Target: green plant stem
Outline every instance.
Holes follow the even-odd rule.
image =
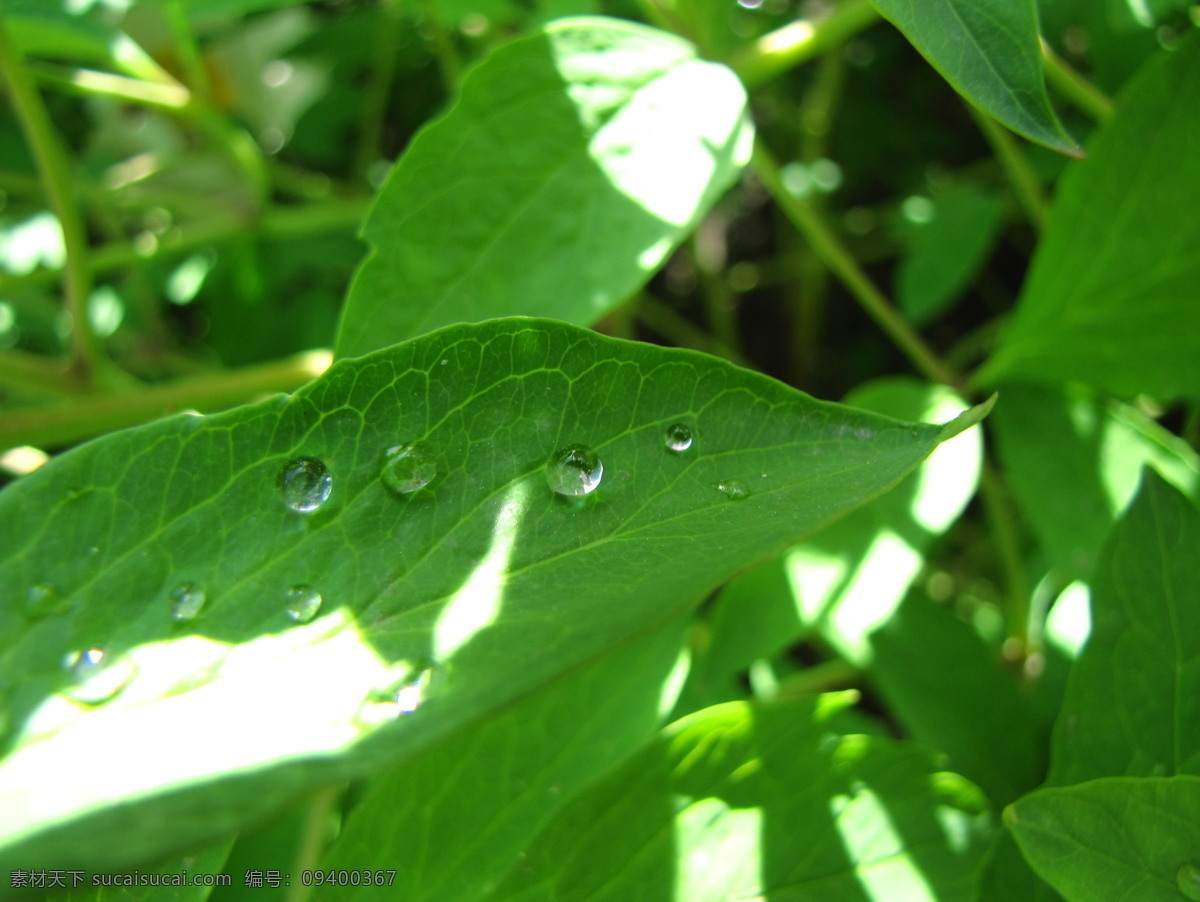
[[[1028,647],[1029,637],[1029,614],[1030,594],[1023,563],[1018,535],[1017,519],[1012,507],[1006,486],[990,459],[985,458],[981,476],[980,490],[986,513],[1005,577],[1007,604],[1006,616],[1009,638],[1015,641],[1023,657]]]
[[[809,202],[792,194],[784,185],[778,166],[761,142],[756,142],[752,163],[758,176],[776,202],[824,262],[856,299],[864,310],[894,342],[920,372],[932,381],[948,385],[960,391],[962,377],[946,365],[900,315],[880,290],[861,269],[853,257]]]
[[[1040,231],[1044,226],[1047,217],[1048,205],[1039,180],[1014,137],[1002,126],[989,116],[968,103],[966,107],[996,154],[1013,188],[1018,201],[1030,222]]]
[[[678,345],[718,356],[742,366],[749,366],[748,362],[734,349],[727,346],[658,299],[649,294],[643,293],[636,308],[636,317],[647,327]]]
[[[17,389],[34,396],[64,397],[79,394],[84,389],[65,364],[39,355],[17,349],[0,351],[0,385]]]
[[[148,254],[133,242],[112,243],[96,249],[90,260],[93,273],[98,275],[142,262],[167,258],[199,247],[253,235],[266,238],[292,237],[355,229],[361,221],[369,204],[369,198],[327,200],[304,206],[271,208],[252,224],[233,219],[183,226],[175,236],[161,242]],[[25,275],[0,278],[0,290],[52,281],[59,275],[57,270],[39,269]]]
[[[435,54],[445,90],[450,97],[455,96],[461,73],[461,62],[451,36],[441,19],[436,0],[419,0],[419,6],[426,23],[432,32]]]
[[[191,101],[191,93],[182,85],[151,82],[93,70],[39,62],[27,64],[27,69],[43,84],[66,92],[88,97],[105,97],[125,103],[170,111],[179,111],[185,109]]]
[[[383,135],[388,103],[400,54],[396,48],[403,29],[396,4],[384,2],[380,6],[381,25],[374,39],[373,58],[355,154],[354,170],[364,182],[371,165],[383,155]],[[431,20],[438,57],[443,79],[454,79],[446,85],[451,90],[459,77],[457,56],[452,43],[438,21]]]
[[[834,7],[827,17],[813,20],[801,19],[761,37],[750,46],[733,55],[727,63],[748,87],[754,87],[813,58],[842,43],[850,37],[878,21],[879,15],[869,0],[844,0]]]
[[[72,318],[70,352],[72,369],[83,384],[91,383],[98,368],[105,366],[101,342],[91,330],[87,315],[87,302],[91,292],[92,280],[86,234],[65,153],[43,102],[25,68],[19,49],[9,40],[5,21],[0,15],[0,74],[8,85],[12,106],[24,132],[37,165],[45,193],[61,227],[65,250],[64,290],[66,307]]]
[[[1047,79],[1062,96],[1082,112],[1100,122],[1106,121],[1113,114],[1115,106],[1113,100],[1058,56],[1045,40],[1041,40],[1041,50]]]
[[[839,658],[814,665],[786,678],[780,682],[776,699],[811,696],[845,687],[860,682],[865,674],[861,669]]]
[[[49,406],[7,411],[0,421],[0,449],[23,445],[58,447],[183,410],[213,411],[248,402],[265,395],[293,390],[321,373],[328,367],[331,357],[328,351],[311,351],[284,359],[234,370],[220,371],[160,385],[142,387],[135,391],[92,395]]]
[[[163,9],[171,31],[175,49],[178,53],[185,80],[193,96],[203,107],[212,107],[212,93],[211,86],[198,44],[180,0],[168,0]]]

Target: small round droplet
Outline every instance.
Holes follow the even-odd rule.
[[[600,483],[603,473],[603,464],[594,451],[583,445],[572,445],[557,451],[547,465],[546,473],[548,485],[554,492],[566,496],[583,496],[595,490]]]
[[[65,612],[69,604],[68,600],[63,596],[55,586],[49,583],[40,583],[31,587],[27,594],[25,606],[25,614],[32,619],[41,619]]]
[[[299,623],[308,623],[316,616],[319,611],[323,601],[321,594],[310,586],[305,584],[299,584],[291,587],[287,594],[287,602],[285,610],[288,617]]]
[[[78,702],[89,705],[99,705],[113,699],[126,687],[136,674],[136,665],[128,658],[114,658],[103,650],[94,648],[69,654],[63,663],[70,673],[72,684],[64,691],[67,696]]]
[[[309,457],[299,457],[288,461],[280,471],[277,482],[283,500],[286,506],[297,512],[308,513],[317,509],[327,500],[332,490],[333,478],[326,465],[319,460]]]
[[[387,487],[397,494],[404,495],[410,494],[428,485],[437,476],[437,468],[435,463],[424,456],[416,446],[409,444],[401,444],[387,450],[381,472],[381,479]]]
[[[690,427],[681,423],[676,423],[667,427],[664,434],[665,446],[671,451],[678,453],[686,451],[692,446],[694,436]]]
[[[1200,900],[1200,867],[1189,863],[1181,866],[1177,872],[1177,886],[1183,897],[1189,900]]]
[[[734,479],[718,484],[717,489],[724,494],[732,501],[740,501],[749,497],[751,493],[742,482]]]
[[[202,610],[206,601],[206,594],[203,589],[196,586],[191,582],[181,584],[170,592],[171,612],[172,618],[177,621],[189,621],[195,618]]]

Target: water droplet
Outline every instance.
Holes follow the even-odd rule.
[[[681,423],[676,423],[667,427],[664,434],[664,439],[666,446],[669,450],[677,453],[688,450],[693,442],[693,433],[690,427]]]
[[[411,494],[429,484],[437,476],[437,468],[435,463],[424,456],[413,444],[401,444],[387,450],[381,473],[381,478],[385,485],[394,492],[401,495]]]
[[[411,680],[400,687],[395,696],[395,701],[401,714],[413,713],[423,702],[433,675],[432,669],[426,668],[421,671]]]
[[[572,445],[557,451],[546,467],[548,486],[556,493],[567,496],[581,496],[592,492],[600,483],[603,472],[603,464],[594,451],[584,445]]]
[[[288,461],[280,471],[277,482],[283,500],[286,506],[297,512],[308,513],[317,509],[326,501],[332,490],[333,479],[326,465],[319,460],[309,457],[300,457]]]
[[[33,619],[40,619],[65,612],[69,604],[68,600],[62,595],[54,585],[47,583],[39,583],[30,588],[27,594],[25,608],[26,615]]]
[[[93,648],[68,655],[64,663],[71,675],[72,685],[64,691],[68,696],[78,702],[90,705],[99,705],[112,699],[126,687],[136,674],[136,665],[128,658],[115,658],[102,650]]]
[[[1181,894],[1188,900],[1200,900],[1200,867],[1189,863],[1180,867],[1177,872],[1177,885]]]
[[[308,623],[316,616],[319,611],[323,601],[322,595],[310,586],[305,584],[299,584],[291,587],[287,594],[288,601],[285,609],[288,617],[299,623]]]
[[[171,612],[173,619],[177,621],[190,621],[200,613],[206,603],[206,594],[203,589],[197,587],[191,582],[181,584],[170,592]]]
[[[729,500],[734,501],[739,501],[748,498],[751,494],[742,482],[735,480],[730,480],[721,483],[716,487],[719,491],[726,495]]]

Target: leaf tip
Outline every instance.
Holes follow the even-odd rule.
[[[944,424],[938,436],[938,443],[947,441],[981,422],[990,412],[998,397],[998,393],[994,391],[991,396],[981,403],[968,409],[952,420]]]

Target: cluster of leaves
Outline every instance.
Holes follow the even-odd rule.
[[[0,10],[0,67],[7,89],[0,170],[0,434],[9,483],[0,495],[0,859],[11,886],[48,887],[57,868],[69,898],[102,899],[92,874],[127,872],[131,898],[352,897],[385,891],[406,899],[1200,899],[1200,458],[1193,448],[1200,425],[1200,46],[1186,3],[980,0],[791,2],[438,0],[306,5],[280,0],[159,0],[89,4],[10,0]],[[562,494],[562,453],[576,445],[589,492]],[[192,885],[191,877],[221,873],[232,886]]]

